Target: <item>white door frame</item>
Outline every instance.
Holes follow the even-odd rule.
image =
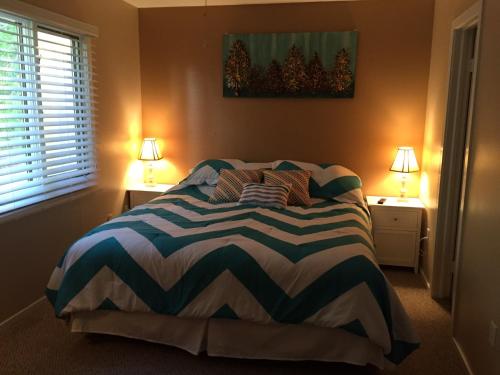
[[[459,256],[460,252],[464,202],[467,186],[470,137],[473,124],[474,102],[478,62],[482,1],[478,1],[452,22],[449,70],[448,96],[443,147],[443,154],[440,183],[436,231],[435,253],[433,268],[433,279],[431,285],[431,295],[435,298],[449,298],[454,294],[452,282],[452,274],[456,283]],[[477,27],[475,42],[475,58],[471,64],[470,59],[464,56],[464,52],[471,46],[467,30],[473,27]],[[466,76],[472,71],[472,78],[470,85]],[[458,170],[462,171],[461,179],[457,174]],[[467,105],[467,99],[469,111],[463,111]],[[466,87],[470,87],[470,94],[466,91]],[[467,126],[463,127],[464,122]]]

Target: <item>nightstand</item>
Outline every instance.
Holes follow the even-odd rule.
[[[128,209],[132,209],[136,206],[146,203],[165,192],[175,185],[169,184],[157,184],[154,186],[149,186],[142,184],[137,184],[131,185],[127,187],[127,193],[128,199],[125,201],[128,202]]]
[[[374,238],[377,260],[382,265],[387,265],[412,267],[415,273],[418,273],[422,213],[425,207],[421,201],[417,198],[408,198],[407,201],[400,201],[395,197],[366,196],[372,217]],[[386,198],[385,204],[378,204],[379,198]]]

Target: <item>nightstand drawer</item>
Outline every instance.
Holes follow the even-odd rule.
[[[132,208],[136,206],[144,204],[157,197],[162,194],[157,192],[143,191],[131,191],[129,192],[130,196],[130,208]]]
[[[382,208],[378,207],[372,207],[372,211],[374,226],[376,228],[390,228],[396,230],[417,230],[419,225],[420,215],[419,210],[401,209],[389,207]]]
[[[374,233],[374,239],[376,250],[376,256],[379,263],[383,265],[405,266],[412,267],[415,265],[415,256],[416,258],[415,248],[417,237],[416,232],[392,231],[376,230]]]

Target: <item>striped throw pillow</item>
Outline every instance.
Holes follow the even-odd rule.
[[[284,184],[274,185],[258,183],[248,183],[244,185],[244,187],[238,204],[245,204],[263,207],[266,207],[282,209],[286,208],[289,195],[291,188],[291,184]]]
[[[273,163],[273,170],[307,170],[312,172],[309,187],[310,196],[315,197],[335,200],[344,203],[353,203],[366,208],[363,193],[361,190],[362,183],[360,177],[355,173],[349,169],[340,165],[330,164],[317,164],[288,160],[278,160]]]
[[[216,188],[209,200],[210,203],[217,203],[238,202],[244,186],[247,183],[255,182],[256,183],[260,182],[262,178],[262,170],[251,170],[237,169],[233,170],[225,169],[221,169]]]
[[[304,170],[290,170],[284,171],[270,170],[264,170],[264,183],[269,184],[291,184],[291,189],[288,200],[289,205],[307,206],[311,205],[309,193],[309,180],[312,172]]]

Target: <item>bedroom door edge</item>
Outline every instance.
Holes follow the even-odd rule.
[[[431,283],[431,294],[433,298],[451,298],[453,302],[460,258],[460,246],[463,221],[462,216],[467,193],[469,150],[474,119],[474,101],[479,47],[482,1],[478,1],[453,21],[451,31],[451,40],[449,64],[449,75],[448,94],[443,145],[443,155],[440,182],[436,231],[436,242],[433,269],[433,279]],[[472,60],[468,55],[471,46],[474,53]],[[474,38],[471,45],[471,30],[474,30]],[[462,173],[457,175],[457,169]]]

